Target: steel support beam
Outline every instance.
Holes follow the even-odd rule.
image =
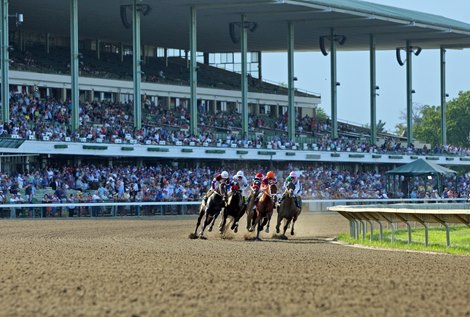
[[[296,117],[294,99],[295,90],[294,89],[294,29],[294,25],[291,21],[288,24],[288,136],[289,140],[295,141],[295,132],[296,126],[295,128]]]
[[[247,51],[248,49],[247,36],[246,17],[243,13],[241,16],[240,33],[241,55],[241,90],[242,98],[241,102],[242,110],[242,126],[243,138],[248,138],[248,84],[247,61]]]
[[[141,27],[140,0],[133,0],[132,9],[133,19],[132,23],[133,39],[133,83],[134,97],[133,95],[134,103],[134,127],[137,129],[141,129],[142,124],[141,115],[141,48]]]
[[[376,112],[376,103],[377,91],[376,86],[377,88],[376,81],[376,45],[375,38],[372,33],[370,36],[370,119],[371,135],[370,144],[375,145],[377,141],[377,132],[376,125],[377,127]]]
[[[334,139],[338,138],[337,114],[337,73],[336,50],[336,44],[333,27],[330,32],[330,60],[331,82],[331,137]]]
[[[441,145],[447,145],[447,137],[446,108],[446,61],[445,59],[446,51],[443,47],[440,50],[440,76],[441,110]]]
[[[407,140],[408,144],[413,144],[413,132],[412,119],[413,113],[412,106],[413,108],[412,101],[413,103],[412,94],[413,94],[412,90],[412,50],[411,46],[410,41],[406,40],[406,86],[407,108]]]
[[[72,132],[76,132],[79,127],[79,86],[78,79],[79,75],[78,42],[78,0],[70,0],[70,36],[71,58],[71,99],[72,109],[71,128]]]
[[[198,133],[198,129],[197,124],[198,120],[197,95],[197,48],[197,12],[196,8],[192,7],[190,9],[190,49],[191,58],[190,63],[190,130],[192,135],[196,136]],[[167,54],[165,48],[165,55]],[[167,58],[164,59],[167,61]]]
[[[8,4],[8,0],[1,0],[1,66],[2,78],[1,82],[2,118],[3,123],[8,123],[10,118],[9,97],[10,93],[9,92],[9,40],[8,21],[9,17]]]

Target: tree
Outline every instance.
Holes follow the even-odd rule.
[[[403,123],[397,123],[395,127],[395,134],[402,137],[406,135],[407,128],[405,124]]]
[[[447,103],[446,119],[447,123],[447,143],[458,146],[466,147],[470,147],[470,91],[465,92],[460,92],[458,97],[452,100]],[[414,112],[413,117],[414,121],[413,130],[415,138],[421,141],[435,145],[441,144],[441,106],[430,106],[426,105],[418,108],[416,112]]]
[[[447,140],[449,144],[465,147],[470,147],[470,101],[470,91],[465,92],[460,92],[458,97],[448,102],[447,107]]]
[[[422,107],[420,113],[420,118],[413,128],[413,132],[415,139],[434,145],[440,144],[441,133],[440,122],[440,107],[434,106],[427,106]]]

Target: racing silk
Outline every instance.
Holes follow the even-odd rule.
[[[251,186],[251,187],[253,190],[260,189],[262,180],[260,178],[256,178],[256,176],[253,180],[253,182]]]
[[[276,184],[277,182],[276,178],[272,179],[267,178],[269,177],[264,177],[261,182],[261,190],[263,191],[267,189],[270,184]]]
[[[243,176],[240,180],[236,175],[232,177],[232,180],[230,188],[232,190],[240,190],[242,194],[242,196],[247,197],[250,195],[249,191],[249,187],[247,179]]]
[[[295,195],[300,195],[302,190],[302,185],[297,179],[294,183],[294,179],[290,176],[288,176],[285,180],[284,184],[283,185],[283,189],[286,190],[289,184],[289,183],[293,183],[295,185],[294,194]]]
[[[211,183],[211,188],[212,190],[216,190],[218,189],[218,185],[222,183],[223,184],[227,183],[226,182],[226,180],[222,178],[221,174],[219,172],[213,179]]]

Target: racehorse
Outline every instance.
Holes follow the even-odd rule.
[[[258,202],[256,209],[256,217],[254,225],[257,225],[257,231],[256,240],[260,240],[259,235],[263,228],[267,223],[269,227],[269,222],[272,216],[274,207],[274,197],[277,193],[277,186],[274,184],[270,184],[264,192]]]
[[[283,196],[282,201],[278,209],[278,213],[276,229],[276,233],[280,234],[280,226],[283,219],[287,220],[286,221],[283,230],[283,234],[284,236],[292,220],[291,235],[294,235],[294,226],[295,222],[300,214],[301,210],[296,206],[295,201],[295,194],[294,196],[295,184],[290,183],[287,188]]]
[[[252,192],[248,199],[247,206],[246,205],[247,222],[246,229],[250,232],[252,232],[254,229],[254,223],[256,219],[256,212],[254,209],[254,202],[256,197],[255,196],[255,191],[252,190]]]
[[[224,188],[225,184],[219,184],[218,191],[216,190],[209,198],[206,205],[203,200],[200,207],[199,214],[196,227],[194,233],[191,237],[197,238],[197,231],[203,217],[206,216],[203,224],[202,229],[199,235],[200,238],[205,239],[204,234],[205,229],[209,224],[215,220],[221,211],[225,206],[226,201],[225,196],[225,192]]]
[[[232,230],[236,233],[238,230],[238,222],[243,215],[245,211],[245,207],[243,203],[243,198],[241,192],[238,190],[232,190],[227,196],[227,204],[224,209],[223,216],[220,227],[220,233],[224,235],[227,229],[226,226],[228,217],[233,217],[233,222],[230,228]]]

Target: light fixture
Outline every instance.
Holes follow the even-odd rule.
[[[376,90],[380,90],[380,87],[378,86],[375,87]]]
[[[445,97],[449,97],[449,94],[447,93],[446,92]]]
[[[336,86],[340,86],[340,82],[336,82]]]
[[[416,92],[413,88],[411,91],[412,95],[413,94]]]
[[[293,81],[297,81],[299,79],[297,77],[293,77]]]

